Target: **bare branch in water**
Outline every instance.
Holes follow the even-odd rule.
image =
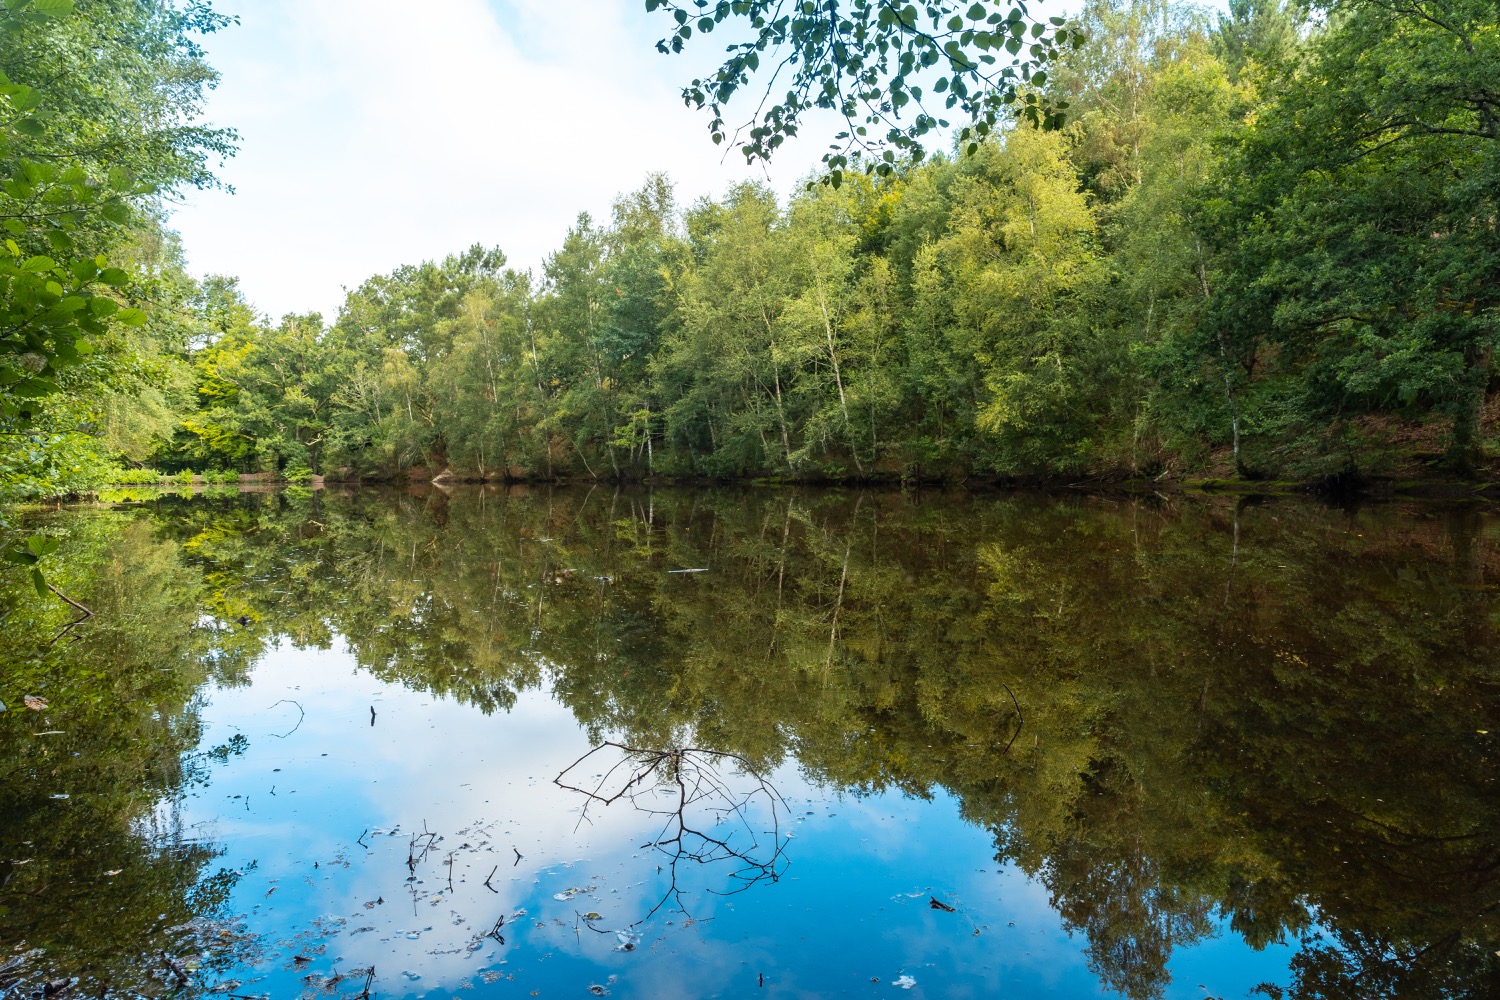
[[[282,704],[291,704],[298,708],[299,714],[299,719],[297,724],[285,734],[270,734],[276,738],[285,739],[297,731],[305,720],[305,711],[298,701],[288,699],[284,699],[275,703],[269,707],[274,708]]]
[[[678,867],[685,860],[701,865],[729,864],[731,887],[714,894],[731,896],[764,881],[777,882],[785,867],[786,836],[780,830],[781,816],[791,812],[781,794],[742,757],[734,754],[691,747],[650,750],[607,740],[581,757],[555,777],[554,784],[587,797],[579,823],[589,821],[589,808],[595,804],[605,807],[626,800],[638,811],[662,818],[662,827],[652,840],[642,845],[666,855],[670,887],[643,920],[651,917],[670,900],[685,913]],[[570,783],[570,776],[599,755],[618,757],[590,787]],[[753,820],[759,808],[769,811],[770,829],[757,832]]]
[[[1006,745],[1004,753],[1008,753],[1015,741],[1019,736],[1022,730],[1024,721],[1020,705],[1018,700],[1008,684],[1001,682],[1002,686],[1010,697],[1013,703],[1016,713],[1016,725],[1014,731]]]

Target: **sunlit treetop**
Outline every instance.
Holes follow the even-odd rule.
[[[824,156],[824,182],[838,186],[851,161],[881,175],[889,174],[898,160],[921,161],[931,134],[958,124],[958,138],[970,151],[1009,114],[1049,129],[1061,123],[1064,107],[1041,97],[1048,66],[1065,47],[1082,45],[1083,35],[1063,17],[1034,18],[1024,0],[901,3],[896,0],[646,0],[646,10],[669,12],[677,24],[673,34],[657,43],[661,53],[681,53],[695,33],[748,28],[744,40],[728,45],[726,58],[712,77],[695,79],[681,91],[687,105],[711,112],[710,132],[714,143],[737,142],[748,162],[767,161],[786,140],[798,133],[803,114],[814,107],[841,113],[847,125]],[[761,89],[759,105],[738,127],[725,124],[725,108],[754,80]]]

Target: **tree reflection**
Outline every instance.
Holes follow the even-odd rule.
[[[0,700],[11,709],[0,714],[0,956],[0,991],[21,996],[67,988],[77,996],[160,995],[174,988],[183,963],[207,969],[229,962],[236,938],[217,918],[239,873],[218,869],[219,848],[184,835],[175,806],[183,790],[201,779],[216,757],[200,752],[195,695],[217,666],[233,669],[208,632],[196,629],[202,580],[180,562],[177,545],[153,539],[149,524],[129,515],[99,515],[69,520],[71,563],[61,572],[62,589],[83,597],[96,616],[55,636],[76,617],[71,608],[51,599],[42,600],[21,581],[0,579],[0,604],[8,614],[0,638]],[[25,694],[45,708],[23,708]],[[217,752],[226,757],[240,748],[228,745]]]
[[[60,584],[101,614],[0,691],[8,705],[44,683],[98,695],[84,756],[64,759],[18,728],[21,712],[0,715],[0,736],[26,775],[56,772],[123,798],[103,813],[128,818],[185,780],[173,770],[194,741],[191,694],[209,673],[231,684],[273,639],[322,648],[339,636],[373,676],[501,712],[524,690],[549,689],[612,753],[620,788],[570,783],[599,800],[682,772],[684,743],[759,775],[790,759],[813,778],[853,792],[951,790],[967,819],[993,833],[997,857],[1039,879],[1068,925],[1087,938],[1090,963],[1107,987],[1134,998],[1161,994],[1173,950],[1228,926],[1253,947],[1301,941],[1289,997],[1489,996],[1500,974],[1500,802],[1494,746],[1500,683],[1493,666],[1500,564],[1494,521],[1486,515],[1393,506],[1346,512],[1299,504],[760,492],[482,492],[424,496],[269,495],[216,503],[181,499],[88,521],[102,541]],[[6,785],[6,829],[41,831],[66,816],[29,777]],[[17,587],[5,640],[55,634]],[[3,905],[39,914],[46,904],[7,889]],[[43,831],[37,856],[68,857],[71,848]],[[4,922],[15,928],[67,924],[60,913]],[[94,955],[128,947],[124,934],[100,937]],[[129,821],[93,824],[129,839]],[[70,836],[98,839],[86,820]]]

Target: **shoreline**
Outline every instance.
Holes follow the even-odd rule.
[[[311,482],[294,482],[262,476],[242,476],[238,483],[211,483],[197,477],[191,482],[168,482],[149,484],[104,484],[88,492],[17,501],[12,506],[77,502],[98,497],[102,492],[134,490],[159,493],[217,490],[259,493],[293,489],[407,489],[444,491],[480,487],[544,487],[565,488],[611,486],[615,488],[765,490],[801,489],[818,490],[869,490],[889,492],[957,492],[978,495],[1003,492],[1066,493],[1104,495],[1297,496],[1335,501],[1343,499],[1500,500],[1500,481],[1438,477],[1419,479],[1370,479],[1357,482],[1234,479],[1207,477],[1161,479],[1093,477],[968,478],[961,480],[903,480],[897,477],[834,478],[830,477],[786,478],[760,477],[735,478],[689,477],[483,477],[450,475],[430,478],[412,476],[369,478],[314,477]]]

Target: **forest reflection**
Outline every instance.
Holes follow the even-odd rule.
[[[128,982],[147,956],[186,950],[232,958],[234,936],[213,932],[234,873],[215,869],[215,848],[172,833],[172,802],[233,746],[198,748],[196,697],[203,684],[243,681],[272,642],[322,648],[341,640],[373,676],[500,713],[525,689],[549,690],[593,736],[639,747],[695,746],[741,757],[763,772],[792,760],[811,778],[854,793],[950,791],[994,841],[996,858],[1040,880],[1104,986],[1134,999],[1160,994],[1173,950],[1214,934],[1223,920],[1251,947],[1300,940],[1287,997],[1487,997],[1500,988],[1500,802],[1495,775],[1500,679],[1494,664],[1500,525],[1481,510],[1386,506],[1350,511],[1292,502],[756,491],[636,492],[597,489],[409,495],[308,493],[180,498],[51,515],[70,540],[57,585],[94,609],[95,619],[54,643],[70,612],[5,580],[0,731],[0,971],[0,984],[31,984],[27,961],[106,987]],[[155,960],[153,976],[168,987],[177,971]]]

